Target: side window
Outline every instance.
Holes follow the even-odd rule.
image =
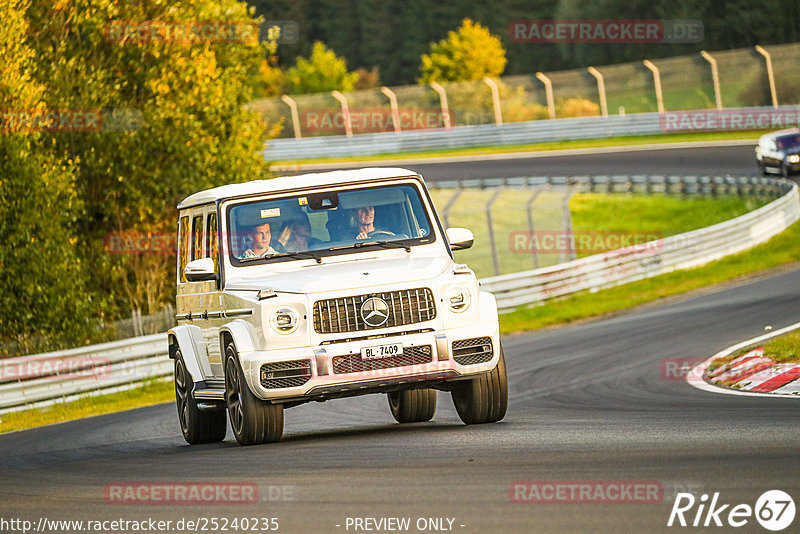
[[[192,225],[191,260],[195,260],[203,257],[202,251],[203,239],[203,215],[198,215],[193,218]]]
[[[207,215],[206,224],[206,247],[207,255],[211,257],[214,263],[214,268],[215,272],[219,272],[218,260],[219,258],[218,244],[217,225],[216,212],[212,212]]]
[[[178,267],[179,273],[179,280],[182,282],[186,282],[184,270],[187,263],[188,263],[189,251],[189,216],[184,216],[179,219],[179,227],[178,231],[179,235],[179,263]]]

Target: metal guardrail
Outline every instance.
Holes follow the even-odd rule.
[[[732,108],[719,111],[711,110],[680,111],[661,113],[644,113],[608,116],[542,120],[456,127],[448,129],[437,129],[361,134],[350,137],[344,135],[271,140],[264,151],[264,158],[268,161],[292,160],[325,157],[369,156],[383,154],[395,154],[447,149],[457,149],[484,146],[502,146],[557,141],[660,134],[669,133],[664,127],[671,113],[683,115],[717,113],[728,116],[753,117],[759,114],[800,114],[800,106],[783,106],[776,108]],[[768,119],[763,128],[774,127]],[[695,131],[690,128],[686,132]]]
[[[736,218],[713,226],[666,238],[636,247],[607,252],[544,268],[481,279],[482,287],[496,295],[501,312],[586,290],[596,290],[642,279],[675,270],[695,267],[747,249],[772,237],[800,218],[800,202],[797,185],[792,182],[760,178],[623,176],[585,177],[517,178],[455,182],[448,186],[475,187],[510,187],[524,185],[544,185],[632,191],[639,187],[647,190],[673,190],[684,194],[726,192],[781,195],[777,199],[758,209]],[[37,355],[0,360],[0,413],[52,404],[91,394],[109,392],[129,387],[146,379],[167,376],[172,372],[172,361],[167,358],[168,346],[165,333]]]
[[[0,413],[72,400],[89,392],[109,392],[119,390],[146,379],[170,375],[173,364],[167,357],[168,347],[166,334],[155,334],[112,342],[30,356],[0,359]]]

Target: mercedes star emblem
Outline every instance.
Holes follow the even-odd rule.
[[[387,303],[382,299],[378,297],[371,297],[363,302],[360,309],[360,314],[362,319],[368,326],[377,327],[384,325],[387,321],[389,316],[389,309]]]

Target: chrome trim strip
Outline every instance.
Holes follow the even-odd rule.
[[[253,309],[235,309],[233,310],[226,310],[221,312],[223,317],[229,317],[248,316],[253,315],[254,311]]]
[[[445,334],[438,334],[434,336],[437,354],[438,361],[448,361],[450,356],[449,351],[449,345],[447,337]]]
[[[320,348],[314,350],[314,354],[316,362],[317,372],[317,376],[326,376],[330,374],[329,360],[325,349]]]
[[[194,399],[215,400],[225,400],[225,390],[209,389],[200,389],[193,392]]]

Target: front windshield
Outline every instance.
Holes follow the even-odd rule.
[[[253,201],[232,206],[228,209],[229,248],[233,263],[241,265],[256,261],[316,258],[335,253],[354,251],[363,246],[409,246],[434,241],[431,225],[417,188],[411,185],[386,186],[317,193],[306,193],[267,200]]]
[[[788,149],[792,149],[800,146],[800,132],[799,134],[787,135],[781,136],[777,138],[777,147],[784,150]]]

